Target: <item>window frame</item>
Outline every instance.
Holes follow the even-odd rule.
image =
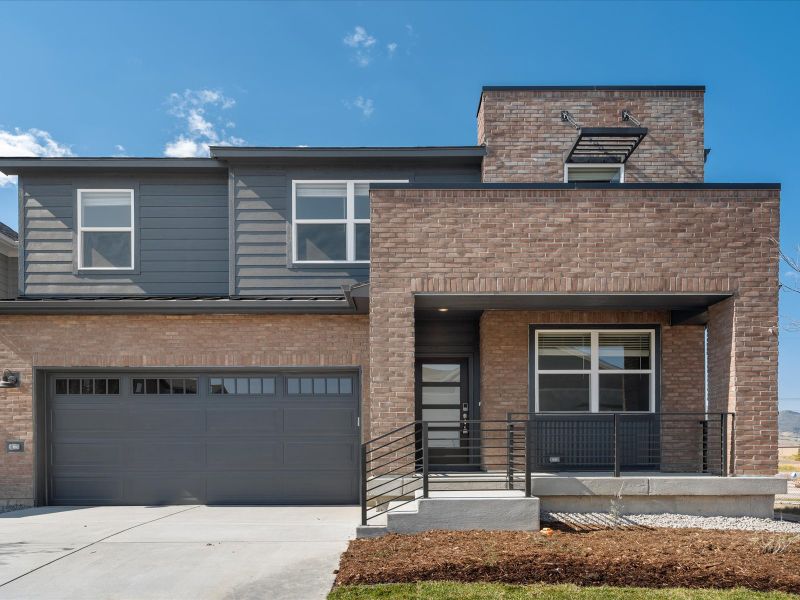
[[[77,271],[88,271],[101,272],[108,271],[117,272],[121,271],[130,272],[135,271],[136,265],[135,204],[135,190],[131,188],[78,188],[77,193]],[[83,232],[110,232],[129,233],[131,242],[130,266],[120,267],[107,266],[97,267],[86,267],[83,263]],[[114,193],[127,192],[130,196],[130,227],[85,227],[82,222],[83,216],[83,193],[102,193]]]
[[[591,182],[569,182],[569,170],[574,169],[578,170],[592,168],[617,168],[620,174],[620,181],[615,183],[625,183],[625,163],[564,163],[564,183],[593,183]],[[608,184],[613,182],[604,182]]]
[[[658,350],[660,341],[660,328],[656,326],[638,325],[628,327],[610,326],[579,326],[575,327],[563,326],[548,327],[531,325],[529,339],[529,411],[538,414],[608,415],[617,412],[628,414],[652,414],[656,412],[659,401],[660,377],[660,362]],[[588,374],[590,378],[590,406],[588,411],[540,411],[539,406],[539,373],[550,374]],[[590,370],[569,369],[554,370],[550,369],[540,370],[538,362],[538,342],[540,333],[584,334],[588,333],[591,337],[590,354]],[[650,374],[649,407],[647,411],[599,411],[599,398],[600,392],[599,379],[602,374]],[[648,333],[650,337],[650,369],[623,369],[603,370],[599,369],[599,335],[611,333]]]
[[[292,263],[300,265],[331,264],[369,264],[371,260],[356,260],[356,245],[355,232],[357,223],[370,225],[372,219],[355,219],[355,185],[360,184],[391,183],[408,183],[409,179],[397,180],[367,179],[300,179],[292,180],[291,199],[291,210],[292,224],[291,229]],[[297,224],[345,224],[346,228],[346,258],[342,260],[299,260],[297,249]],[[296,219],[296,192],[298,184],[346,184],[346,210],[344,219]]]

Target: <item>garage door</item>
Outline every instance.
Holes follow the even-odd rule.
[[[288,372],[211,373],[55,373],[48,376],[47,431],[47,498],[52,505],[133,504],[349,504],[358,502],[358,378],[356,372]]]

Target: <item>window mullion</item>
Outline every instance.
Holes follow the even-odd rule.
[[[355,214],[354,209],[355,185],[354,181],[348,181],[347,184],[346,233],[346,254],[348,262],[355,262],[355,233],[354,218]]]
[[[591,331],[591,366],[590,389],[590,411],[594,413],[599,412],[599,333],[596,331]]]

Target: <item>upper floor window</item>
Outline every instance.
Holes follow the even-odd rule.
[[[294,181],[292,197],[293,243],[294,263],[365,263],[369,262],[370,234],[370,206],[369,191],[370,181]]]
[[[132,189],[79,189],[77,199],[78,227],[78,267],[83,270],[107,270],[134,269],[134,193]]]
[[[568,183],[572,182],[587,183],[624,183],[624,164],[573,163],[566,163],[564,169],[564,181]]]

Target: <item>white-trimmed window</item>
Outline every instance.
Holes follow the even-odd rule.
[[[589,183],[624,183],[624,164],[582,163],[565,163],[564,168],[564,182]]]
[[[385,181],[341,180],[327,181],[314,180],[310,181],[292,181],[292,231],[293,263],[368,263],[370,243],[370,208],[369,189],[370,183],[404,183],[408,181]]]
[[[653,412],[655,408],[655,331],[646,329],[555,330],[538,328],[535,332],[534,388],[536,412]]]
[[[130,189],[78,189],[77,194],[78,266],[82,270],[130,270],[134,268],[134,191]]]

